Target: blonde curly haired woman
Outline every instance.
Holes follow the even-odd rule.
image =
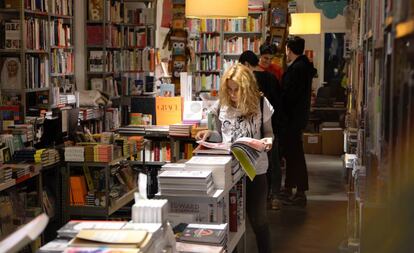
[[[211,112],[215,120],[216,131],[208,130],[202,131],[197,134],[196,139],[227,143],[231,143],[241,137],[249,137],[262,140],[266,145],[267,150],[271,149],[273,137],[271,118],[274,110],[269,101],[261,95],[253,73],[248,68],[241,64],[235,64],[228,69],[224,74],[222,78],[219,93],[219,100],[212,107]],[[253,181],[248,180],[247,184],[246,199],[246,205],[247,213],[256,237],[258,252],[262,253],[267,253],[271,252],[271,247],[266,205],[267,201],[267,183],[266,174],[268,166],[268,158],[266,153],[261,153],[257,161],[256,168],[256,176]]]

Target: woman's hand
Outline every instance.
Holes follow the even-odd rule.
[[[272,145],[272,138],[262,138],[261,140],[265,145],[265,152],[269,151],[270,149],[271,151]]]
[[[204,130],[200,131],[196,134],[195,138],[198,142],[199,140],[206,141],[211,135],[212,131],[210,130]]]

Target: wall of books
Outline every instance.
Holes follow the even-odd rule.
[[[0,67],[2,72],[1,85],[3,100],[3,104],[22,106],[22,115],[39,115],[41,110],[67,104],[67,101],[62,101],[60,95],[73,94],[74,88],[74,59],[72,38],[73,30],[72,20],[73,16],[73,0],[29,1],[18,0],[2,2],[0,8],[1,21],[0,28]]]
[[[353,167],[349,204],[348,244],[356,248],[360,252],[368,252],[375,249],[377,245],[394,233],[393,228],[402,227],[399,232],[403,234],[412,234],[412,228],[408,228],[404,225],[410,218],[403,214],[410,208],[406,201],[414,191],[412,170],[408,168],[412,162],[408,155],[413,146],[412,119],[413,99],[412,81],[413,61],[413,39],[414,34],[413,23],[414,5],[409,1],[355,1],[350,2],[346,10],[345,17],[351,28],[349,35],[351,59],[347,62],[349,99],[348,105],[347,130],[357,138],[356,157]],[[407,252],[406,246],[409,241],[402,235],[387,247],[384,251]],[[372,222],[376,223],[375,230],[371,226]]]

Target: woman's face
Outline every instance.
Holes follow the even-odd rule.
[[[237,103],[239,99],[239,84],[236,82],[232,80],[228,80],[227,83],[227,91],[231,101],[236,104],[238,104]]]
[[[16,61],[12,60],[7,63],[7,68],[9,76],[9,77],[13,77],[17,75],[18,69],[18,63]]]

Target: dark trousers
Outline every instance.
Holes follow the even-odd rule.
[[[253,181],[247,178],[246,205],[247,214],[256,237],[256,241],[259,253],[271,253],[270,233],[269,228],[267,214],[267,183],[266,174],[262,174],[255,177]]]
[[[298,191],[305,191],[309,190],[307,168],[303,148],[302,131],[288,131],[280,136],[283,151],[283,155],[286,161],[286,175],[284,187],[287,188],[297,188]]]
[[[274,196],[278,195],[280,191],[282,178],[280,164],[279,148],[278,146],[279,144],[277,139],[275,138],[273,142],[272,149],[267,153],[269,162],[269,167],[267,173],[267,181],[269,182],[268,187],[268,193],[273,195]]]

